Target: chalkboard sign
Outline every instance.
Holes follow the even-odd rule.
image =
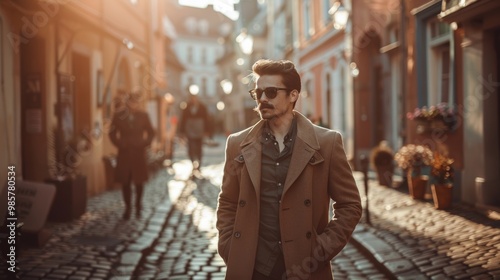
[[[15,190],[9,194],[9,198],[13,197],[15,198],[14,203],[10,203],[15,209],[15,216],[10,214],[6,217],[8,208],[7,200],[8,192],[7,186],[3,188],[0,198],[1,199],[0,216],[2,223],[6,221],[7,217],[11,221],[16,221],[16,224],[24,223],[22,230],[28,232],[39,232],[43,227],[46,221],[55,195],[56,189],[54,185],[36,182],[22,181],[16,181],[15,186]]]

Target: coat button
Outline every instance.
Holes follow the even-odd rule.
[[[315,157],[313,156],[310,160],[309,162],[312,163],[316,162],[315,161]]]
[[[241,236],[240,232],[235,232],[234,235],[235,238],[240,238]]]
[[[244,200],[240,200],[239,202],[239,206],[242,207],[243,207],[247,204],[246,203]]]
[[[244,158],[241,154],[239,157],[240,162],[241,161],[245,160],[244,159]]]
[[[309,239],[310,239],[312,234],[311,233],[309,230],[306,234],[306,238]]]
[[[305,207],[306,206],[310,206],[311,204],[311,203],[310,199],[306,199],[304,202]]]

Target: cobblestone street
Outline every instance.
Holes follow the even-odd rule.
[[[188,174],[183,172],[182,164],[174,165],[176,176],[174,180],[185,186],[176,204],[173,208],[168,224],[157,241],[148,253],[144,254],[143,261],[136,272],[136,276],[154,279],[224,279],[225,273],[225,265],[217,253],[217,236],[215,226],[215,211],[217,203],[217,197],[221,181],[222,163],[215,163],[220,160],[214,160],[214,165],[207,166],[203,171],[203,179],[196,179],[192,181],[187,179]],[[364,256],[352,244],[348,244],[346,248],[332,261],[335,279],[385,279],[386,277]],[[218,158],[215,154],[213,159]]]
[[[173,168],[160,170],[148,183],[145,189],[143,218],[126,221],[120,220],[124,209],[120,190],[112,190],[89,199],[86,213],[78,219],[65,223],[47,223],[46,228],[52,232],[50,240],[41,248],[22,246],[19,259],[20,279],[225,279],[225,265],[217,253],[217,235],[215,227],[215,211],[221,178],[224,153],[224,137],[218,137],[218,147],[205,149],[205,155],[201,178],[190,178],[191,166],[185,155],[185,146],[176,147],[176,157]],[[450,210],[436,210],[429,200],[414,200],[402,189],[394,189],[381,186],[372,178],[369,182],[369,205],[371,224],[366,223],[366,216],[357,227],[351,241],[332,262],[335,279],[500,279],[500,220],[486,217],[462,205],[454,205]],[[362,196],[364,197],[363,174],[354,172]]]
[[[176,151],[176,162],[171,169],[162,170],[152,178],[146,187],[143,217],[138,220],[122,221],[121,217],[124,207],[119,190],[110,191],[89,199],[87,211],[80,219],[67,223],[48,223],[47,227],[52,233],[52,237],[43,248],[23,247],[19,261],[21,272],[21,279],[225,279],[225,265],[217,253],[217,235],[215,227],[215,211],[221,178],[224,144],[224,139],[220,137],[218,147],[205,149],[205,163],[202,172],[202,179],[190,179],[191,164],[185,158],[184,147],[180,146]],[[387,279],[353,244],[349,244],[333,261],[335,279]]]

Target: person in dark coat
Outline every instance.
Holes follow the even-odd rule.
[[[188,154],[193,166],[193,173],[198,173],[201,165],[202,157],[202,150],[203,140],[205,136],[212,137],[210,118],[206,106],[199,100],[197,95],[191,94],[186,107],[182,112],[179,127],[179,135],[187,139],[188,149]]]
[[[109,136],[113,144],[118,148],[117,163],[115,174],[115,181],[122,185],[122,192],[125,205],[125,210],[122,219],[129,220],[131,215],[131,201],[132,191],[131,184],[134,183],[135,189],[135,199],[136,217],[140,217],[142,208],[141,204],[144,185],[148,178],[148,172],[146,154],[146,149],[151,143],[155,134],[149,118],[146,112],[140,110],[140,94],[125,94],[122,98],[124,106],[117,109],[112,120]]]

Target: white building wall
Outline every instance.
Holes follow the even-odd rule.
[[[215,97],[218,92],[218,80],[219,78],[217,74],[218,70],[216,63],[223,51],[223,46],[217,42],[217,38],[195,37],[192,36],[188,37],[179,36],[176,41],[174,46],[174,50],[178,56],[181,62],[186,69],[182,76],[182,83],[181,88],[186,89],[189,87],[190,77],[192,78],[192,83],[197,85],[202,89],[202,80],[205,79],[206,83],[206,92],[200,92],[200,96]],[[189,62],[188,55],[188,51],[191,47],[192,53],[192,60]],[[205,52],[205,58],[203,62],[203,52]]]

